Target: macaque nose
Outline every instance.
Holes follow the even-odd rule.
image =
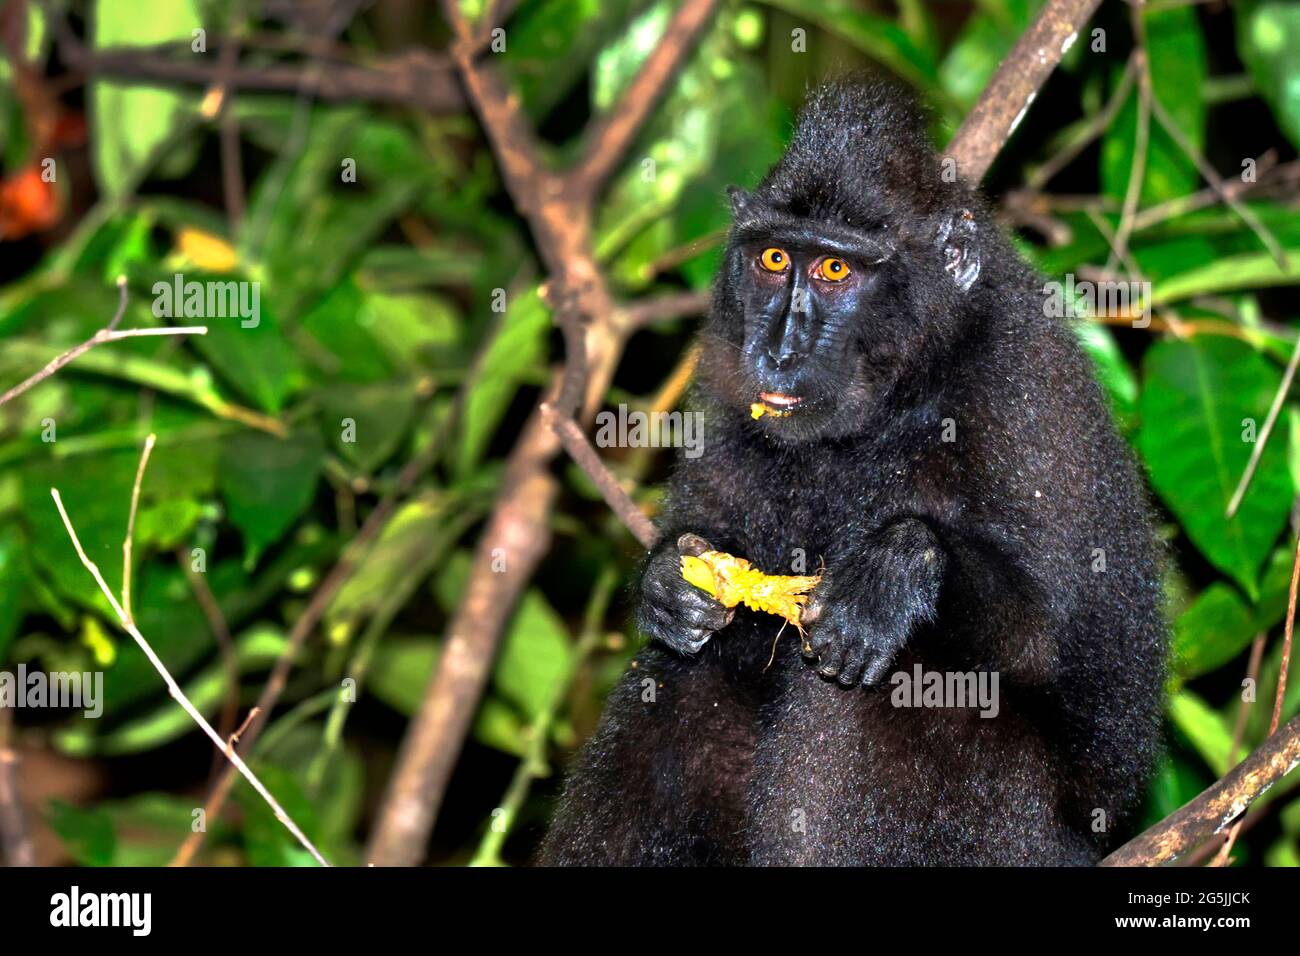
[[[783,348],[774,348],[770,347],[766,350],[768,356],[778,370],[785,370],[792,366],[799,357],[799,354],[795,351]]]

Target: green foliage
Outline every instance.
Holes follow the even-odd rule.
[[[133,599],[138,626],[202,713],[216,721],[227,703],[232,665],[244,715],[314,591],[383,496],[399,495],[393,518],[357,565],[296,657],[290,681],[251,757],[260,776],[332,860],[355,863],[403,721],[418,710],[465,591],[482,522],[502,484],[506,456],[558,358],[553,319],[540,294],[546,271],[473,116],[430,117],[413,110],[241,91],[226,104],[241,136],[248,207],[237,224],[221,209],[219,125],[198,114],[203,90],[132,85],[94,74],[86,91],[88,184],[65,174],[73,146],[59,147],[62,228],[5,248],[0,279],[0,391],[101,329],[117,307],[116,277],[126,275],[130,300],[121,328],[206,323],[205,337],[136,337],[96,348],[0,410],[0,665],[104,672],[104,716],[40,715],[47,745],[114,776],[114,793],[129,793],[133,768],[150,766],[151,788],[176,766],[203,764],[212,747],[174,703],[75,555],[49,493],[57,486],[87,552],[116,591],[139,448],[149,433],[158,435],[135,521]],[[1192,198],[1205,186],[1193,161],[1153,116],[1146,150],[1135,165],[1139,103],[1136,87],[1100,136],[1034,198],[1063,232],[1049,243],[1028,227],[1016,239],[1049,279],[1132,263],[1152,285],[1153,326],[1141,330],[1084,319],[1075,328],[1122,431],[1142,461],[1167,533],[1173,640],[1168,752],[1148,792],[1147,824],[1173,812],[1264,738],[1271,714],[1294,549],[1288,522],[1300,482],[1300,403],[1288,393],[1237,514],[1224,510],[1259,442],[1297,336],[1295,287],[1300,284],[1300,220],[1288,193],[1243,192],[1249,211],[1287,254],[1281,264],[1233,208]],[[617,299],[709,286],[728,219],[725,186],[752,186],[779,155],[804,88],[828,74],[879,68],[911,85],[934,110],[939,138],[950,135],[1040,7],[1040,0],[867,4],[836,0],[736,0],[721,8],[667,88],[591,214],[594,248]],[[630,579],[637,557],[576,467],[564,466],[548,556],[509,619],[455,784],[457,806],[477,811],[481,824],[447,823],[448,861],[503,858],[474,849],[503,798],[499,767],[521,757],[530,780],[592,728],[603,695],[636,647],[620,603],[607,613],[598,582]],[[1224,11],[1166,4],[1142,13],[1154,96],[1192,146],[1236,186],[1238,140],[1291,157],[1300,142],[1300,7],[1280,0],[1244,0]],[[508,19],[506,51],[485,57],[514,93],[557,169],[582,153],[585,123],[612,115],[678,6],[667,0],[525,0]],[[1083,32],[992,172],[997,189],[1013,188],[1086,129],[1113,92],[1132,49],[1120,16],[1102,11],[1108,50],[1096,52]],[[43,808],[69,859],[84,865],[161,865],[192,830],[194,777],[166,792]],[[212,61],[227,12],[197,0],[91,0],[74,6],[94,27],[91,48],[166,43],[188,58],[194,27],[205,26]],[[208,821],[207,860],[302,866],[311,861],[242,781],[237,819]],[[155,316],[154,284],[185,279],[258,285],[258,318]],[[687,345],[686,323],[636,337],[609,398],[648,404]],[[1300,863],[1300,805],[1295,774],[1266,795],[1281,824],[1242,835],[1243,858],[1278,866]],[[28,110],[8,63],[0,64],[0,150],[6,174],[37,162]],[[666,458],[608,453],[610,466],[650,497]],[[1123,260],[1110,250],[1133,169],[1141,168],[1140,211]],[[41,6],[29,3],[28,55],[58,72]],[[205,583],[234,639],[227,658],[190,576]],[[368,15],[338,41],[388,57]],[[1268,641],[1256,682],[1243,688],[1250,645],[1262,633]],[[428,463],[412,487],[399,487],[398,471],[420,453]],[[1291,674],[1282,718],[1300,712],[1300,682]],[[541,821],[550,783],[520,810]],[[1250,109],[1211,91],[1226,79]]]
[[[1294,493],[1281,442],[1266,445],[1254,479],[1233,519],[1226,518],[1225,512],[1280,383],[1280,375],[1270,363],[1244,343],[1229,338],[1206,336],[1187,341],[1163,341],[1148,350],[1144,364],[1144,386],[1141,403],[1142,426],[1136,442],[1147,464],[1153,486],[1180,521],[1184,530],[1211,563],[1234,579],[1250,595],[1256,595],[1259,567],[1285,523]]]
[[[1300,85],[1295,80],[1300,74],[1300,7],[1284,0],[1251,0],[1236,5],[1238,47],[1241,58],[1249,70],[1261,95],[1270,104],[1279,125],[1295,145],[1300,145]]]
[[[161,161],[173,174],[183,173],[183,154],[161,155],[167,147],[174,147],[178,135],[195,114],[196,99],[193,95],[98,80],[92,84],[91,118],[93,123],[94,169],[101,192],[109,198],[127,195],[152,164]],[[93,0],[94,43],[96,48],[157,44],[173,41],[178,49],[189,49],[192,34],[203,22],[197,0]]]

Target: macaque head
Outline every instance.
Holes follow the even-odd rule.
[[[717,398],[749,411],[759,427],[780,440],[800,441],[855,433],[907,375],[926,375],[937,354],[957,338],[963,299],[979,278],[981,267],[972,197],[965,187],[942,176],[942,163],[927,143],[924,122],[899,91],[885,85],[833,85],[816,91],[801,114],[788,152],[753,193],[731,189],[733,223],[717,286],[701,367],[701,384]]]

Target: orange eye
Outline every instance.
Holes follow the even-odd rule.
[[[769,247],[762,252],[759,258],[760,265],[767,271],[777,273],[785,271],[789,266],[789,258],[783,250],[775,247]]]
[[[817,277],[830,282],[840,282],[844,280],[850,275],[851,271],[847,263],[842,259],[827,257],[822,260],[818,266],[816,273]]]

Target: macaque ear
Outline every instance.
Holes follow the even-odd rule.
[[[730,200],[733,221],[739,222],[747,218],[751,199],[750,194],[736,186],[727,186],[727,190]]]
[[[967,292],[979,277],[981,266],[976,220],[968,209],[961,209],[944,219],[937,232],[936,245],[941,249],[944,262],[943,267],[961,292]]]

